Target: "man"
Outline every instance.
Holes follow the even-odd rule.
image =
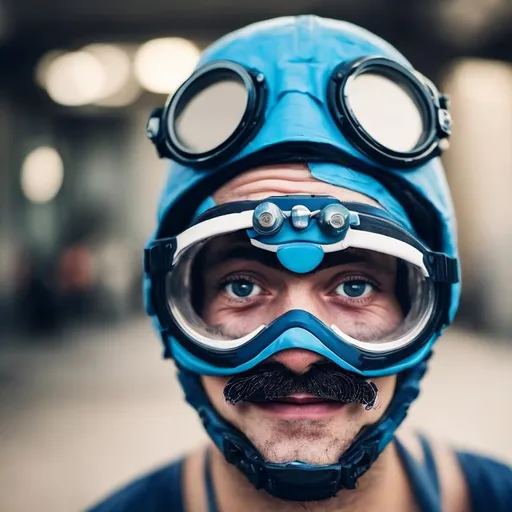
[[[306,16],[261,22],[226,36],[205,51],[197,70],[164,107],[152,112],[147,130],[160,155],[175,161],[161,201],[158,229],[145,251],[147,309],[162,337],[165,357],[174,358],[187,400],[197,410],[213,444],[128,486],[93,510],[97,511],[355,511],[511,510],[512,471],[496,461],[435,447],[423,438],[394,436],[418,390],[435,341],[454,317],[459,297],[457,248],[453,212],[439,156],[451,131],[446,98],[392,47],[374,35],[347,23]]]

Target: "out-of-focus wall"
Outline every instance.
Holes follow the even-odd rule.
[[[475,326],[500,334],[512,335],[512,295],[510,287],[512,279],[512,65],[507,63],[472,59],[465,59],[454,64],[446,78],[445,87],[451,98],[451,106],[454,122],[451,146],[445,157],[448,178],[454,199],[458,221],[463,276],[463,294],[461,317]]]

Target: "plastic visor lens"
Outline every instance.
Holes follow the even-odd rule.
[[[425,122],[420,105],[413,94],[404,83],[400,83],[389,77],[372,72],[365,72],[353,77],[347,83],[344,90],[339,93],[345,96],[341,100],[345,100],[358,123],[371,138],[388,149],[399,152],[407,152],[413,150],[421,143],[424,131]]]
[[[423,277],[420,270],[407,262],[372,251],[350,249],[326,255],[320,268],[312,274],[296,275],[282,270],[274,253],[247,246],[247,260],[240,256],[244,249],[237,248],[238,257],[231,259],[222,240],[211,241],[201,250],[197,246],[184,253],[174,270],[168,274],[166,283],[169,308],[178,324],[192,338],[203,344],[222,347],[221,342],[228,342],[225,348],[232,347],[235,340],[248,341],[247,336],[274,321],[291,309],[301,309],[311,313],[340,336],[353,338],[355,342],[375,344],[394,342],[400,348],[414,339],[428,323],[434,309],[434,292],[432,283]]]
[[[169,120],[180,143],[191,154],[201,154],[213,150],[226,141],[238,128],[246,111],[248,102],[248,92],[243,82],[234,75],[228,77],[224,77],[214,82],[211,81],[191,95],[185,95],[176,109],[176,117]]]

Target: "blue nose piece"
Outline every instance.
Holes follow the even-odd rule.
[[[280,246],[277,251],[277,256],[281,264],[287,269],[293,272],[301,274],[310,272],[317,268],[324,256],[324,250],[319,246],[314,244],[298,242]]]

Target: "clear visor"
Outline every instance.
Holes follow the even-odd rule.
[[[306,274],[296,274],[285,269],[279,262],[275,252],[252,246],[245,232],[211,237],[207,242],[198,243],[183,252],[173,270],[167,274],[166,283],[168,306],[174,318],[183,331],[198,344],[219,350],[236,348],[250,341],[272,323],[291,310],[308,311],[346,342],[367,350],[378,352],[400,349],[413,341],[423,330],[433,314],[435,298],[433,283],[412,263],[381,252],[352,248],[326,253],[322,262],[314,271]]]

